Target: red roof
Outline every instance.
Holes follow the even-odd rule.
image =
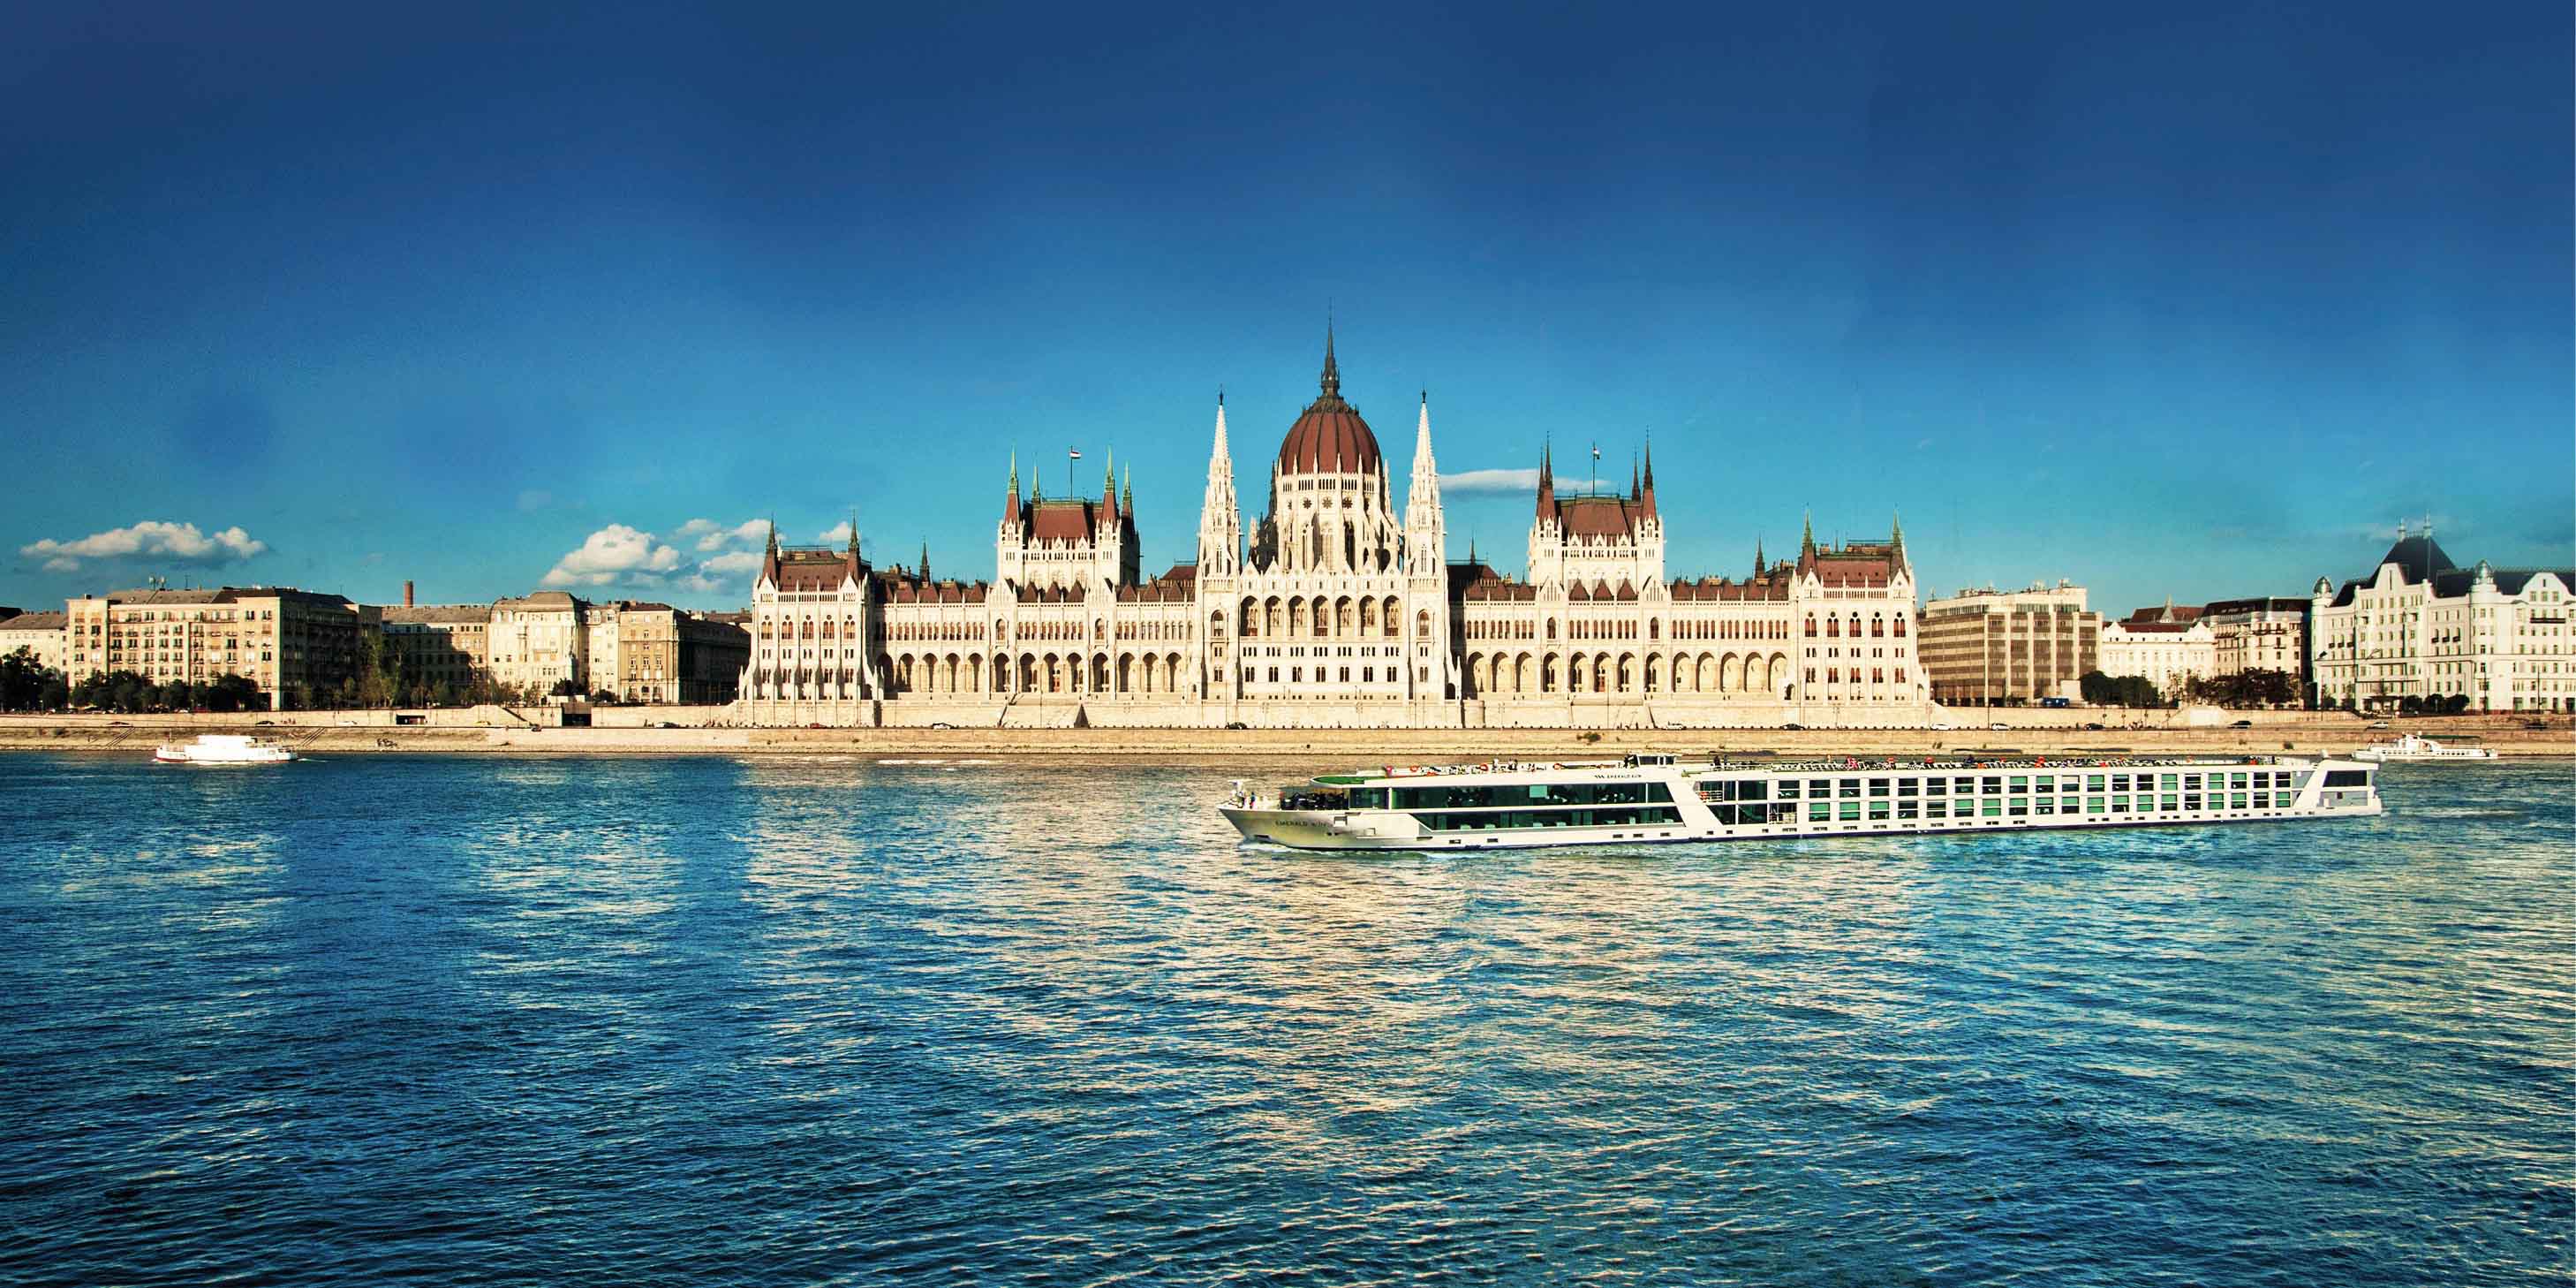
[[[1093,541],[1096,527],[1092,502],[1085,500],[1046,500],[1033,503],[1026,526],[1030,542],[1055,542],[1069,544],[1089,544]]]
[[[1643,505],[1618,496],[1582,496],[1558,499],[1556,503],[1557,517],[1566,535],[1580,537],[1626,537],[1645,514]]]
[[[1334,395],[1312,403],[1290,429],[1280,448],[1278,462],[1282,473],[1376,473],[1381,465],[1381,452],[1373,433],[1357,410]]]
[[[854,581],[867,575],[864,563],[842,550],[805,549],[780,551],[767,571],[774,576],[778,590],[796,592],[837,591],[847,579]]]

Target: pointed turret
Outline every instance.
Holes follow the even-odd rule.
[[[1327,346],[1320,383],[1321,393],[1328,398],[1338,398],[1339,380],[1334,348],[1333,326],[1328,316]]]
[[[1651,440],[1649,436],[1644,449],[1644,462],[1641,492],[1641,502],[1644,515],[1650,518],[1659,518],[1652,467]]]
[[[919,565],[919,577],[922,582],[927,583],[931,580],[930,561],[927,550],[926,537],[921,546]]]
[[[1201,574],[1208,577],[1229,576],[1238,572],[1241,553],[1240,515],[1234,484],[1223,391],[1219,390],[1198,542],[1198,557]]]
[[[1556,510],[1555,497],[1553,485],[1552,444],[1544,445],[1537,489],[1536,516],[1543,521],[1554,516]]]
[[[1420,578],[1445,575],[1445,523],[1439,491],[1436,461],[1432,443],[1427,394],[1424,390],[1418,415],[1417,434],[1404,519],[1407,572]]]
[[[778,568],[780,553],[775,518],[769,521],[761,578],[775,584],[778,578]]]
[[[1812,557],[1817,552],[1812,530],[1812,512],[1808,511],[1804,514],[1800,555],[1801,563]]]
[[[1122,482],[1119,509],[1123,520],[1132,526],[1134,517],[1134,508],[1132,488],[1132,464],[1125,472]]]
[[[1892,524],[1891,547],[1897,552],[1901,554],[1904,543],[1901,521],[1901,511],[1892,511]]]
[[[850,561],[854,564],[860,561],[860,538],[855,507],[850,514],[847,551]]]
[[[1005,507],[1002,518],[1005,523],[1014,522],[1021,513],[1020,484],[1016,463],[1016,454],[1015,449],[1011,456],[1011,465]]]
[[[1753,565],[1753,576],[1758,579],[1762,576],[1767,569],[1767,562],[1761,538],[1757,535],[1757,547]]]

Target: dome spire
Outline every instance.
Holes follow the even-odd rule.
[[[1339,398],[1339,379],[1335,351],[1333,323],[1328,310],[1327,344],[1320,384],[1322,396],[1329,398]]]

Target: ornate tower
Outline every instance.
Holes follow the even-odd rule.
[[[1403,633],[1409,643],[1408,692],[1416,700],[1439,700],[1458,696],[1445,553],[1445,522],[1441,502],[1425,391],[1418,416],[1417,435],[1404,521],[1403,570],[1406,580],[1405,602],[1414,612]]]
[[[1233,477],[1223,396],[1219,393],[1212,446],[1197,542],[1197,559],[1200,581],[1204,586],[1210,578],[1235,576],[1241,569],[1241,520]]]

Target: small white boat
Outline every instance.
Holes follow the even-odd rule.
[[[191,743],[164,743],[155,750],[154,759],[161,763],[184,764],[241,765],[285,763],[296,759],[295,753],[286,747],[249,735],[201,734]]]
[[[2497,753],[2485,747],[2447,747],[2437,741],[2409,732],[2392,741],[2373,744],[2354,752],[2355,759],[2378,762],[2438,760],[2484,760],[2496,758]]]

